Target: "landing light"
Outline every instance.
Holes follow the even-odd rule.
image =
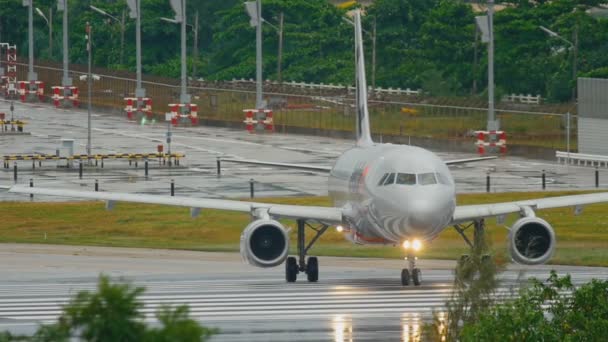
[[[407,240],[403,241],[402,246],[403,248],[407,250],[411,248],[412,249],[415,251],[420,251],[422,248],[422,243],[420,240],[416,239],[412,240],[413,241]]]
[[[422,242],[419,240],[415,239],[414,241],[413,239],[412,247],[414,250],[415,251],[419,251],[422,247]]]
[[[338,232],[340,233],[343,232],[344,229],[343,226],[340,225],[336,226],[337,233]]]

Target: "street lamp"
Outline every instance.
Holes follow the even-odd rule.
[[[261,17],[261,21],[267,24],[274,29],[277,33],[279,42],[278,41],[277,74],[278,83],[282,84],[282,68],[281,70],[282,64],[283,37],[284,28],[283,30],[284,24],[284,14],[282,11],[279,15],[279,25],[278,27],[274,25],[268,21]]]
[[[262,71],[262,25],[264,20],[261,16],[262,6],[261,0],[257,0],[255,1],[249,1],[244,3],[247,14],[250,16],[250,24],[252,27],[256,27],[256,110],[265,109],[266,107],[265,101],[263,100],[262,87],[263,78]]]
[[[192,79],[196,79],[196,75],[197,71],[196,66],[196,62],[198,59],[198,49],[199,17],[199,12],[197,11],[195,15],[195,21],[194,25],[186,23],[186,26],[191,28],[194,34],[193,51],[193,56],[192,75]],[[181,23],[178,20],[164,17],[162,17],[159,19],[170,23],[177,24]]]
[[[186,61],[186,30],[187,20],[186,13],[187,5],[186,0],[172,0],[170,4],[175,13],[175,19],[164,18],[163,20],[174,23],[180,23],[181,25],[181,86],[180,103],[185,104],[190,103],[191,98],[187,92],[187,88]]]
[[[53,53],[52,34],[53,34],[52,25],[52,8],[53,7],[49,8],[49,17],[47,18],[41,10],[37,7],[35,9],[36,13],[44,19],[47,24],[49,28],[49,58],[52,59]]]
[[[125,38],[124,40],[125,30],[125,10],[122,11],[121,19],[118,18],[99,8],[92,5],[88,6],[94,11],[111,19],[115,21],[120,25],[121,35],[121,39],[120,60],[120,64],[123,65],[124,48]]]
[[[574,83],[572,94],[572,99],[576,101],[576,88],[577,66],[578,44],[578,24],[575,28],[575,33],[574,37],[576,42],[574,43],[564,38],[557,33],[543,26],[539,26],[540,29],[546,33],[551,37],[559,39],[568,44],[572,50],[572,79]]]

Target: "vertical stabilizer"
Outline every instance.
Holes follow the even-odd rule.
[[[356,137],[358,146],[369,146],[373,144],[371,137],[370,128],[369,113],[367,103],[367,87],[365,71],[365,66],[363,44],[362,34],[361,15],[360,10],[356,10],[354,16],[355,38],[355,59],[356,81],[356,98],[357,130]]]

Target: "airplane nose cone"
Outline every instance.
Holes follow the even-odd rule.
[[[421,232],[433,230],[437,224],[438,208],[435,208],[433,204],[429,202],[416,201],[411,204],[409,212],[408,223],[409,227],[415,232]]]

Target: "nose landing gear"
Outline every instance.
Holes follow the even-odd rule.
[[[416,267],[416,261],[417,259],[414,254],[410,252],[405,259],[407,263],[408,268],[402,269],[401,276],[401,282],[403,286],[407,286],[410,284],[410,280],[415,286],[420,286],[422,278],[421,277],[421,270]]]
[[[287,282],[296,282],[298,273],[303,272],[307,274],[307,280],[310,282],[317,282],[319,278],[319,265],[317,257],[309,257],[306,261],[306,256],[308,251],[318,239],[330,226],[323,224],[319,227],[313,227],[304,220],[297,220],[298,227],[297,232],[297,239],[298,259],[295,257],[287,257],[285,264],[285,277]],[[306,246],[305,230],[306,226],[315,231],[317,233]]]

